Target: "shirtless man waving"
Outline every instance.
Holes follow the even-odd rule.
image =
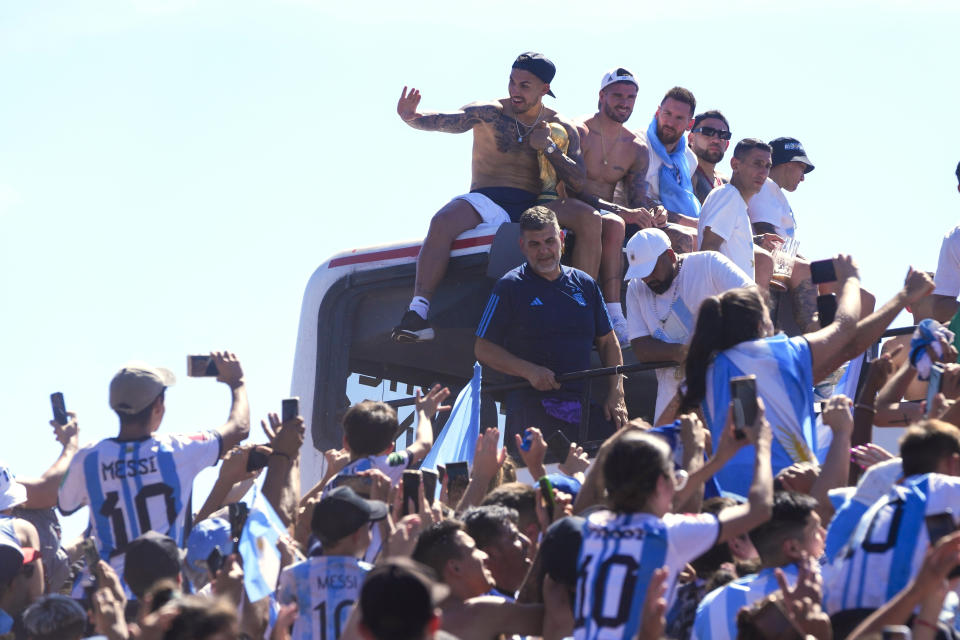
[[[452,242],[458,235],[483,223],[496,225],[517,220],[524,211],[537,203],[544,186],[541,177],[541,159],[551,167],[558,182],[562,182],[570,191],[581,191],[586,176],[578,132],[574,124],[543,104],[543,95],[554,96],[549,85],[555,74],[555,65],[541,54],[528,52],[518,56],[511,69],[508,86],[509,97],[493,101],[472,103],[453,113],[420,113],[417,109],[421,96],[417,89],[404,89],[397,106],[398,115],[410,126],[419,130],[453,133],[473,132],[472,176],[470,193],[456,197],[433,216],[418,258],[414,296],[399,325],[393,329],[392,338],[399,342],[417,342],[433,339],[434,331],[427,320],[430,301],[446,270]],[[573,255],[574,265],[596,278],[599,271],[601,223],[599,214],[594,208],[576,199],[558,197],[547,204],[556,214],[561,224],[575,231],[578,240]]]
[[[578,125],[586,166],[587,176],[577,197],[603,212],[602,229],[602,257],[598,279],[616,335],[622,344],[628,344],[627,326],[620,303],[620,293],[622,277],[622,249],[626,224],[636,225],[641,228],[666,225],[667,213],[665,209],[648,209],[644,206],[649,204],[647,175],[649,159],[648,149],[642,140],[623,125],[632,113],[638,90],[638,84],[633,74],[625,68],[617,68],[604,75],[601,84],[597,113]],[[614,203],[614,195],[617,185],[622,183],[626,207]]]

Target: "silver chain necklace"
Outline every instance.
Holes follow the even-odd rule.
[[[517,136],[517,142],[522,143],[525,136],[529,135],[539,122],[541,117],[544,105],[541,101],[541,107],[535,120],[530,126],[519,122],[516,113],[513,114]],[[520,129],[522,125],[526,131],[521,135]]]
[[[654,314],[661,326],[665,325],[674,305],[678,299],[680,290],[679,283],[680,271],[684,260],[680,259],[677,264],[677,269],[672,283],[673,293],[672,299],[665,313],[661,318],[658,301],[661,296],[655,295],[653,299],[653,310]]]

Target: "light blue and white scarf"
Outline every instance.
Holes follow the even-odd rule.
[[[647,139],[649,147],[661,159],[662,163],[659,169],[659,191],[660,201],[668,210],[698,219],[700,212],[700,204],[694,192],[686,154],[686,135],[682,136],[673,152],[669,154],[657,135],[657,119],[655,115],[647,129]]]

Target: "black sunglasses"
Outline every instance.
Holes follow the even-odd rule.
[[[715,136],[720,138],[722,140],[730,140],[732,136],[731,132],[704,126],[704,127],[693,128],[692,132],[701,133],[706,136],[711,137]]]

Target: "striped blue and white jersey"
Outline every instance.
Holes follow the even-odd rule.
[[[730,378],[753,374],[757,377],[757,394],[764,402],[767,419],[775,436],[771,448],[771,463],[774,474],[796,462],[817,462],[816,454],[821,448],[818,444],[813,398],[813,380],[811,352],[806,339],[801,336],[790,338],[784,334],[743,342],[719,353],[707,369],[706,392],[702,405],[706,422],[715,443],[720,442],[720,434],[725,426],[730,399]],[[746,497],[752,482],[755,452],[752,444],[742,448],[716,475],[722,491]]]
[[[737,613],[741,608],[750,606],[780,588],[773,568],[766,568],[757,573],[733,581],[707,594],[698,606],[691,637],[692,640],[735,640],[737,636]],[[791,564],[782,568],[788,583],[792,586],[796,583],[797,567]]]
[[[667,602],[671,603],[677,576],[687,563],[714,545],[719,534],[719,521],[711,514],[686,515],[668,514],[661,519],[646,513],[622,514],[602,510],[590,514],[584,525],[577,567],[578,571],[574,610],[575,618],[574,639],[579,640],[610,640],[634,637],[639,626],[641,611],[652,572],[662,567],[668,567]]]
[[[221,452],[221,438],[214,430],[187,435],[156,435],[136,440],[123,441],[116,438],[109,438],[83,448],[74,457],[59,489],[58,502],[60,509],[66,516],[84,506],[90,506],[90,525],[98,544],[101,556],[122,571],[122,556],[128,543],[148,531],[155,531],[169,536],[183,546],[184,530],[194,477],[204,468],[216,464]]]
[[[298,603],[298,616],[294,624],[292,640],[338,640],[346,624],[353,605],[358,601],[361,587],[366,574],[372,568],[369,564],[348,556],[313,556],[302,562],[287,567],[281,574],[277,591],[278,601],[284,605],[294,601]]]
[[[824,569],[824,608],[830,616],[840,611],[863,608],[870,609],[878,608],[901,591],[918,572],[929,545],[929,537],[925,522],[926,516],[954,511],[960,502],[960,478],[932,473],[909,478],[871,506],[860,519],[848,543]]]

